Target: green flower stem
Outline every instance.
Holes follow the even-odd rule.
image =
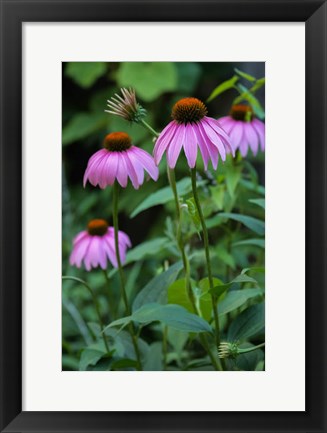
[[[125,286],[125,278],[120,258],[118,235],[119,228],[118,225],[118,204],[119,186],[116,180],[113,187],[113,220],[115,239],[115,243],[116,255],[120,280],[121,293],[122,295],[125,307],[126,315],[129,316],[131,315],[131,310],[129,305],[126,291]],[[130,323],[129,328],[138,364],[138,369],[142,370],[141,358],[139,349],[138,344],[136,332],[133,323]]]
[[[188,293],[190,301],[196,314],[197,310],[193,292],[192,290],[190,276],[190,266],[189,261],[186,254],[185,249],[184,241],[181,228],[181,214],[180,203],[177,188],[176,186],[175,173],[173,169],[167,168],[168,179],[173,192],[176,210],[177,220],[177,241],[182,257],[183,264],[185,275],[187,293]],[[220,370],[218,363],[211,351],[206,336],[200,334],[199,336],[201,343],[207,352],[215,369]]]
[[[104,325],[102,320],[98,302],[96,297],[91,287],[83,280],[79,278],[72,276],[62,276],[63,281],[64,280],[71,280],[79,283],[85,286],[91,295],[94,305],[98,318],[101,331],[101,335],[102,335],[106,350],[109,352],[109,345],[106,336],[104,332]]]
[[[194,199],[197,209],[201,223],[206,258],[208,275],[209,280],[209,284],[211,291],[214,287],[211,266],[209,247],[208,233],[205,222],[204,217],[197,190],[196,177],[196,167],[191,170],[192,187]],[[218,348],[220,344],[220,330],[218,312],[217,304],[217,300],[213,293],[211,293],[211,298],[213,309],[214,318],[215,326],[215,331],[216,347]],[[224,361],[222,359],[221,361],[223,369],[225,369]]]
[[[238,348],[238,354],[242,354],[251,352],[256,350],[265,346],[265,342],[263,343],[262,343],[256,346],[248,348],[242,349],[243,348]]]
[[[108,295],[110,314],[111,318],[114,319],[116,318],[116,314],[115,301],[112,290],[109,278],[106,270],[103,270],[103,272],[108,291]]]
[[[182,257],[185,275],[187,291],[191,302],[195,312],[197,313],[197,309],[195,303],[193,292],[191,287],[190,276],[190,267],[188,259],[185,251],[185,247],[182,234],[181,227],[181,213],[179,200],[178,193],[176,185],[175,174],[174,170],[167,167],[167,173],[169,182],[173,192],[176,210],[177,220],[177,241]],[[208,344],[207,337],[201,334],[200,339],[201,343],[207,352],[215,369],[220,371],[220,368],[216,359],[212,353]],[[144,127],[148,130],[157,138],[160,134],[153,129],[149,124],[142,119],[141,122]]]
[[[159,137],[160,134],[153,129],[147,122],[142,119],[140,121],[143,126],[150,131],[150,133],[156,137]]]

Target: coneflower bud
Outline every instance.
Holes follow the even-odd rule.
[[[146,110],[137,102],[136,97],[135,90],[131,88],[129,89],[121,88],[121,92],[122,96],[115,94],[115,97],[111,97],[107,102],[109,110],[104,111],[111,114],[117,115],[125,119],[125,120],[138,123],[141,119],[145,117],[147,114]]]

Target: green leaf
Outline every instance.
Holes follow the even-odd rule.
[[[150,345],[148,353],[143,363],[143,370],[146,371],[162,371],[163,369],[163,353],[162,351],[163,347],[162,342],[158,341],[159,342],[155,342]]]
[[[168,287],[168,304],[176,304],[181,306],[188,310],[189,312],[193,313],[194,309],[189,297],[186,286],[186,282],[185,278],[177,280]],[[199,289],[196,290],[195,285],[195,281],[191,281],[194,296],[196,300],[197,308],[200,316],[205,318],[208,321],[211,317],[212,308],[211,297],[208,293],[208,288],[204,288],[203,279],[202,281],[202,285],[199,281]]]
[[[79,370],[81,371],[85,371],[89,365],[94,365],[104,356],[106,352],[105,350],[100,348],[99,344],[97,348],[95,344],[93,348],[91,346],[87,348],[82,351],[79,366]]]
[[[227,189],[232,199],[234,198],[234,196],[235,190],[241,178],[241,167],[231,165],[227,167],[226,168],[226,183]]]
[[[162,93],[176,90],[178,81],[177,69],[173,62],[122,62],[117,73],[117,81],[121,87],[131,87],[135,88],[138,97],[142,98],[145,101],[152,101],[161,95]]]
[[[244,188],[245,188],[251,191],[254,191],[262,195],[265,195],[265,189],[263,186],[259,185],[257,185],[254,183],[253,182],[242,179],[241,178],[240,183]]]
[[[254,239],[249,239],[241,241],[236,242],[232,244],[233,247],[240,246],[256,246],[264,249],[265,247],[265,240],[263,239],[258,239],[252,238]]]
[[[135,299],[133,303],[132,310],[135,311],[142,307],[144,305],[150,303],[162,303],[167,302],[167,289],[176,279],[180,271],[183,267],[182,261],[179,261],[160,274],[154,277],[138,294]]]
[[[156,254],[163,250],[169,243],[169,239],[161,237],[163,238],[158,238],[148,241],[142,243],[138,245],[127,253],[125,265],[135,261],[141,260],[150,255]]]
[[[249,216],[231,213],[219,213],[218,216],[221,217],[232,219],[240,222],[250,229],[251,230],[260,235],[264,235],[265,231],[265,226],[264,222],[258,219]]]
[[[264,198],[262,198],[257,199],[249,199],[249,202],[253,203],[264,209],[265,209],[265,200]]]
[[[187,208],[192,220],[198,234],[200,234],[201,228],[201,222],[197,208],[195,204],[195,201],[193,197],[187,200],[186,199]]]
[[[123,358],[116,361],[111,364],[111,369],[112,371],[121,370],[129,370],[133,369],[136,370],[138,366],[138,361],[131,359],[127,358]]]
[[[201,74],[201,67],[198,63],[190,62],[176,62],[175,64],[177,68],[178,74],[178,91],[181,93],[188,93],[193,91],[197,84]]]
[[[172,191],[170,187],[165,187],[149,195],[144,201],[139,204],[135,210],[131,213],[131,218],[133,218],[141,212],[154,206],[161,205],[173,200],[174,200],[174,196]],[[180,197],[190,192],[192,188],[190,178],[184,178],[176,183],[178,193]],[[197,183],[198,186],[204,184],[204,180]]]
[[[215,279],[214,283],[214,287],[211,291],[210,289],[209,292],[214,294],[218,297],[234,284],[236,283],[240,284],[247,283],[257,284],[257,282],[254,278],[250,277],[244,273],[242,273],[239,275],[231,281],[225,284],[221,280]]]
[[[244,86],[242,84],[238,84],[237,88],[238,87],[241,94],[233,102],[234,106],[244,100],[248,101],[257,117],[261,118],[259,119],[264,119],[265,115],[264,111],[260,103],[256,97]]]
[[[103,113],[77,113],[63,129],[62,138],[62,144],[67,145],[75,141],[83,139],[91,135],[95,132],[105,127],[108,123],[108,117]]]
[[[217,207],[218,210],[223,210],[224,208],[225,187],[225,185],[215,185],[217,186],[210,187],[212,198]]]
[[[216,249],[216,251],[217,257],[228,266],[233,269],[235,269],[236,265],[234,258],[226,249],[220,246]]]
[[[80,87],[87,88],[91,87],[95,82],[98,78],[105,74],[106,70],[106,63],[102,62],[69,62],[66,67],[65,74],[67,76],[74,80]]]
[[[222,93],[234,87],[236,83],[239,79],[239,77],[235,75],[230,79],[225,81],[216,87],[212,92],[208,98],[207,101],[208,102],[212,101],[214,99]]]
[[[233,290],[228,292],[225,297],[218,305],[218,311],[220,315],[226,314],[240,307],[250,299],[263,294],[262,289],[251,288],[249,289],[237,290]]]
[[[167,305],[163,305],[154,303],[144,305],[130,316],[112,322],[108,327],[119,326],[125,326],[132,321],[134,321],[140,324],[148,324],[157,321],[164,323],[166,325],[178,330],[188,332],[195,332],[199,333],[204,332],[208,332],[212,333],[212,329],[206,321],[197,315],[189,313],[186,309],[178,305],[169,304]]]
[[[243,78],[251,82],[257,81],[256,80],[256,78],[247,73],[244,72],[236,68],[234,68],[234,71]]]
[[[232,323],[229,328],[227,337],[229,341],[243,341],[249,339],[255,335],[263,331],[265,324],[265,303],[262,303],[251,306],[242,312]]]

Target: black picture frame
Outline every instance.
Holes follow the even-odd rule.
[[[321,0],[211,0],[160,1],[61,0],[1,0],[1,175],[1,247],[0,251],[1,281],[0,402],[0,432],[162,432],[327,432],[326,413],[327,404],[326,343],[327,316],[326,293],[326,118],[327,3]],[[98,21],[168,21],[283,22],[305,22],[306,78],[306,237],[306,412],[22,412],[22,180],[22,22],[94,22]],[[284,360],[286,368],[291,368],[291,361]]]

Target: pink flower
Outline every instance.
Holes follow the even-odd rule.
[[[88,180],[94,186],[98,185],[103,189],[109,185],[113,185],[116,179],[122,187],[126,188],[129,176],[134,188],[137,190],[144,180],[144,169],[148,172],[152,179],[157,180],[159,173],[158,169],[155,164],[152,156],[142,149],[132,145],[130,136],[123,132],[115,132],[107,135],[104,141],[104,148],[96,152],[89,160],[84,176],[83,182],[84,188]]]
[[[101,219],[95,219],[90,221],[86,230],[79,233],[73,240],[73,249],[70,258],[70,264],[80,268],[83,261],[86,269],[88,271],[99,266],[103,269],[107,269],[107,258],[114,267],[118,267],[116,254],[114,232],[114,227],[109,227],[106,221]],[[131,247],[131,242],[129,237],[123,231],[118,231],[119,252],[122,265],[126,259],[126,253],[127,247]]]
[[[230,140],[228,136],[219,124],[217,120],[206,116],[207,112],[207,108],[201,101],[196,98],[185,98],[178,101],[174,106],[172,110],[172,116],[173,120],[164,128],[156,142],[154,150],[154,159],[157,165],[158,165],[165,151],[167,152],[167,161],[170,168],[174,168],[181,150],[183,146],[189,167],[194,168],[196,163],[198,147],[199,147],[204,163],[206,170],[210,159],[213,167],[217,169],[219,155],[224,162],[226,158],[226,153],[230,152],[234,155],[234,150],[231,145]]]
[[[226,116],[219,119],[220,124],[229,135],[234,149],[239,149],[243,158],[248,154],[249,146],[253,154],[256,155],[260,146],[263,152],[265,148],[265,124],[257,118],[255,118],[251,107],[246,105],[233,105],[231,111],[230,116]]]

